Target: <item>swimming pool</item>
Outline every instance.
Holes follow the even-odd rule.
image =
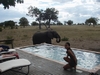
[[[20,50],[21,50],[31,53],[42,56],[46,58],[48,58],[61,62],[66,63],[63,59],[64,56],[65,58],[66,54],[66,49],[62,46],[47,44],[42,44],[38,45],[25,47],[20,48]],[[89,52],[81,50],[74,48],[71,49],[74,51],[74,52],[76,56],[78,61],[78,65],[77,66],[85,69],[92,70],[99,65],[100,65],[100,54],[98,53]]]

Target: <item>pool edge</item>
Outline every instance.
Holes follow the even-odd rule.
[[[24,48],[30,46],[36,46],[34,45],[26,45],[28,46],[17,47],[14,49],[19,50],[20,50],[24,52],[28,53],[41,58],[51,61],[58,63],[62,65],[63,65],[67,64],[56,60],[55,60],[48,58],[45,57],[40,55],[35,54],[25,51],[24,51],[19,48]],[[97,66],[90,70],[89,69],[83,68],[77,66],[77,70],[79,70],[89,72],[98,72],[96,71],[100,70],[100,65]],[[80,50],[93,53],[99,53],[100,55],[100,52],[93,51],[81,49],[75,48],[71,48],[74,49],[78,50],[82,51]],[[58,46],[60,45],[55,45]],[[63,47],[62,45],[61,47]]]

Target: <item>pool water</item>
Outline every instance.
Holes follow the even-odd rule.
[[[21,50],[28,51],[28,52],[43,56],[44,57],[48,58],[62,62],[66,63],[65,62],[63,59],[63,56],[64,58],[67,54],[66,53],[66,49],[62,46],[53,45],[49,44],[41,44],[43,45],[39,44],[41,45],[30,46],[30,47],[21,48]],[[80,50],[75,50],[73,47],[72,49],[75,54],[77,58],[78,62],[77,66],[82,67],[80,68],[93,69],[95,66],[100,65],[100,54],[95,53],[87,52]]]

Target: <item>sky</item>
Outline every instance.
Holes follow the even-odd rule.
[[[58,18],[59,21],[63,23],[64,23],[64,21],[72,20],[74,24],[77,23],[84,23],[86,19],[89,19],[91,17],[95,17],[99,19],[100,19],[100,0],[24,0],[24,3],[22,4],[16,4],[16,6],[14,7],[12,6],[8,9],[4,9],[2,4],[1,6],[0,4],[0,22],[9,21],[7,20],[12,20],[18,23],[20,18],[23,17],[27,18],[31,25],[31,22],[35,21],[34,17],[31,17],[26,15],[28,12],[28,7],[30,6],[37,7],[37,8],[45,10],[47,8],[54,8],[59,11]]]

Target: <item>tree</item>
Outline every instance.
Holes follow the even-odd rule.
[[[48,28],[50,28],[50,24],[51,20],[53,21],[57,21],[58,17],[57,16],[59,12],[57,12],[59,11],[54,8],[47,8],[45,11],[45,20],[47,20],[49,24],[47,25],[49,25]]]
[[[86,19],[85,24],[88,24],[90,26],[92,23],[94,27],[97,23],[99,19],[94,17],[90,17],[92,18]]]
[[[24,27],[29,25],[29,20],[28,22],[27,18],[23,17],[21,18],[20,18],[19,22],[20,26],[23,26]]]
[[[44,24],[47,29],[46,23],[47,25],[47,22],[49,26],[47,27],[50,28],[50,24],[51,20],[53,21],[57,21],[58,17],[57,18],[58,12],[55,8],[48,8],[45,10],[41,10],[36,7],[33,7],[31,6],[27,9],[29,10],[27,15],[33,17],[35,17],[37,19],[35,20],[39,22],[39,29],[41,29],[41,20],[42,21],[44,21],[44,23],[42,23],[43,25]]]
[[[25,1],[21,0],[0,0],[0,5],[1,3],[4,7],[5,10],[6,8],[9,9],[9,6],[15,6],[16,3],[23,3]]]
[[[4,26],[4,22],[1,22],[0,25],[0,27],[3,27]]]
[[[68,25],[72,25],[73,23],[73,21],[72,20],[68,20],[67,23]]]

